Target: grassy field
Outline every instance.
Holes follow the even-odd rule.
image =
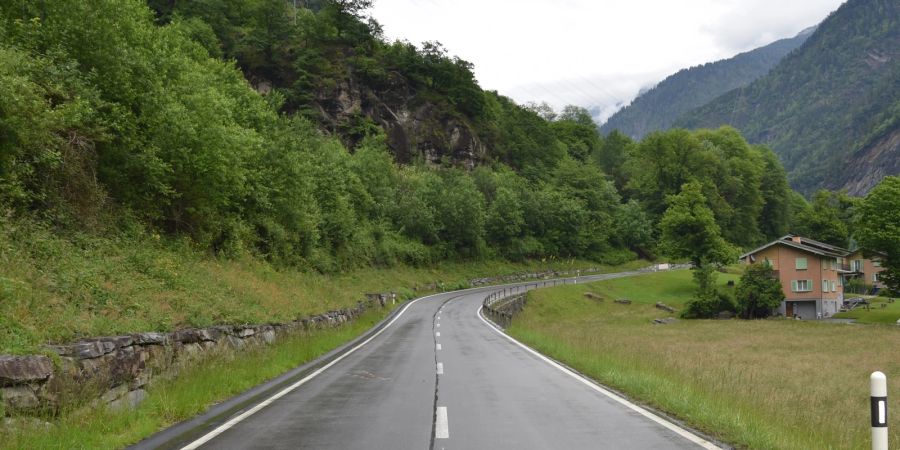
[[[743,448],[764,449],[870,449],[868,376],[874,369],[887,373],[890,393],[900,393],[900,327],[876,325],[845,325],[783,320],[747,321],[683,320],[671,325],[651,325],[651,320],[668,315],[652,306],[658,300],[676,307],[692,296],[691,277],[687,270],[534,291],[524,313],[515,320],[509,332],[521,341],[632,397],[672,415],[713,436]],[[892,445],[900,445],[900,414],[889,415]],[[583,296],[588,290],[608,299],[601,303]],[[635,302],[630,305],[612,303],[615,298],[627,298]],[[719,276],[722,284],[733,276]]]
[[[858,323],[867,323],[896,324],[900,317],[900,302],[896,301],[891,302],[888,298],[882,297],[876,297],[869,300],[870,305],[868,310],[863,307],[859,307],[851,311],[836,314],[834,317],[839,318],[855,319]]]
[[[219,259],[193,249],[187,243],[166,241],[145,232],[103,238],[81,235],[61,236],[25,223],[11,223],[0,220],[0,354],[21,354],[39,351],[41,345],[50,342],[65,342],[84,337],[147,331],[168,331],[178,327],[290,321],[303,316],[352,305],[367,292],[395,291],[407,299],[415,294],[410,287],[439,283],[446,288],[457,287],[471,278],[553,268],[561,270],[597,266],[586,261],[560,261],[519,264],[493,260],[459,263],[445,263],[426,268],[395,267],[386,269],[363,268],[337,275],[326,275],[296,270],[277,270],[261,260],[249,257],[237,260]]]
[[[205,360],[203,364],[183,369],[177,379],[160,380],[150,385],[147,398],[136,410],[119,412],[86,408],[67,412],[49,422],[27,419],[5,428],[0,422],[0,449],[74,449],[78,448],[105,449],[121,448],[137,441],[167,426],[192,417],[202,412],[215,403],[235,395],[315,358],[361,334],[370,328],[389,311],[386,307],[384,311],[371,311],[352,323],[336,329],[319,330],[295,336],[274,345],[259,347],[240,353],[220,353]]]

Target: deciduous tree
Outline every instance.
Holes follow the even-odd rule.
[[[861,203],[855,229],[855,236],[863,250],[871,253],[876,252],[884,255],[881,262],[885,270],[878,276],[895,294],[900,293],[900,177],[894,176],[888,176],[877,187],[873,189]]]
[[[751,264],[744,272],[736,289],[736,298],[741,317],[748,319],[769,317],[785,298],[780,281],[776,277],[772,268],[765,264]]]

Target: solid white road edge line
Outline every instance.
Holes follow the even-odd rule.
[[[690,441],[705,449],[714,450],[721,450],[720,447],[659,416],[648,410],[597,384],[592,380],[578,374],[536,351],[507,334],[485,319],[481,314],[483,306],[481,304],[475,312],[479,319],[497,333],[540,359],[598,392],[608,397]]]
[[[443,363],[439,362],[436,365],[436,370],[438,375],[443,375],[444,373],[444,368]]]
[[[445,293],[441,293],[415,299],[404,307],[392,320],[370,337],[325,365],[314,371],[307,376],[282,390],[248,410],[222,424],[218,427],[182,448],[182,450],[191,450],[196,449],[250,416],[309,381],[356,351],[373,340],[381,334],[400,318],[412,305],[421,300],[444,294]]]
[[[435,438],[440,439],[449,439],[449,429],[447,407],[437,407],[436,413],[435,432]]]

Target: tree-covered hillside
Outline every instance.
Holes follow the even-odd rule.
[[[791,197],[782,168],[769,149],[750,145],[733,129],[656,133],[637,143],[618,133],[602,138],[587,111],[574,107],[545,116],[476,85],[468,64],[437,51],[434,46],[384,42],[356,8],[366,2],[322,1],[308,8],[285,0],[209,0],[151,8],[143,1],[41,2],[0,3],[0,206],[4,212],[0,225],[38,222],[64,237],[71,231],[107,236],[142,233],[222,257],[249,256],[277,266],[333,272],[364,266],[425,265],[444,260],[582,257],[610,263],[657,253],[658,222],[685,183],[697,184],[725,238],[742,247],[783,233],[790,225]],[[433,116],[438,130],[455,120],[467,121],[478,130],[489,155],[478,165],[461,165],[447,157],[428,163],[416,157],[407,162],[390,151],[391,128],[360,111],[356,128],[337,129],[312,109],[328,98],[326,87],[368,79],[359,89],[374,91],[383,78],[403,81],[411,97],[458,114],[445,122]],[[189,15],[190,8],[200,8],[205,14]],[[272,89],[261,89],[263,76]],[[373,79],[359,74],[370,69]]]
[[[768,45],[722,60],[682,70],[668,77],[653,88],[639,95],[632,103],[611,116],[601,129],[605,134],[616,130],[638,140],[651,132],[670,128],[677,118],[688,111],[701,106],[732,89],[745,86],[767,73],[785,56],[805,42],[816,28],[808,28],[792,38],[779,40]]]
[[[807,194],[818,188],[848,188],[853,194],[862,194],[872,188],[885,175],[900,173],[900,4],[895,0],[849,0],[827,18],[801,48],[788,56],[768,74],[746,87],[734,90],[680,118],[676,125],[698,128],[729,124],[741,130],[750,141],[770,145],[784,163],[793,187]]]
[[[172,1],[148,0],[159,24],[180,23],[189,28],[191,35],[215,57],[234,59],[252,85],[261,92],[273,90],[285,99],[280,111],[301,114],[352,147],[379,128],[383,129],[388,147],[399,162],[407,163],[418,160],[439,164],[445,161],[468,167],[493,159],[504,158],[492,151],[504,146],[503,137],[496,135],[503,113],[498,97],[486,95],[476,82],[470,63],[457,57],[450,57],[438,42],[427,42],[418,47],[406,41],[387,42],[383,39],[379,24],[364,14],[372,0],[320,1],[254,0]]]

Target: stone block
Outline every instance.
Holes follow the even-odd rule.
[[[165,345],[169,343],[170,337],[169,333],[151,332],[147,332],[145,333],[141,333],[133,334],[132,336],[134,344],[141,345]]]
[[[66,356],[78,359],[88,359],[100,357],[115,350],[117,347],[116,343],[109,341],[84,341],[64,346],[48,346],[48,348],[54,351],[61,356]]]
[[[236,331],[237,335],[242,338],[244,338],[255,335],[256,334],[256,330],[254,328],[250,327],[242,327],[241,329],[237,330]]]
[[[6,406],[6,409],[10,411],[21,411],[34,409],[40,407],[40,401],[32,388],[26,384],[21,386],[13,386],[0,388],[0,397]]]
[[[111,343],[117,348],[127,347],[133,345],[134,341],[133,337],[129,335],[124,335],[122,336],[112,336],[100,337],[92,340]]]
[[[199,356],[203,351],[202,346],[198,343],[186,343],[181,346],[180,351],[181,355],[188,358],[193,358]]]
[[[114,401],[120,398],[126,394],[129,390],[127,385],[123,384],[112,388],[108,390],[103,394],[101,395],[100,400],[105,403],[109,403]]]
[[[0,385],[12,385],[42,381],[50,377],[53,373],[54,367],[52,361],[47,356],[0,356]]]
[[[145,390],[141,389],[130,391],[119,398],[109,403],[109,409],[115,411],[128,410],[132,410],[138,407],[146,398],[147,394]]]

